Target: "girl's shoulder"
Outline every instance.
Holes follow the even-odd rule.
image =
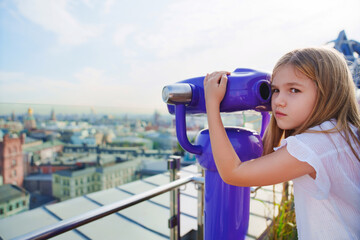
[[[285,146],[289,149],[294,148],[292,149],[297,149],[302,152],[314,153],[315,152],[318,154],[324,153],[332,148],[334,143],[333,138],[338,138],[334,135],[339,135],[335,128],[336,124],[336,120],[330,120],[324,122],[319,125],[310,128],[304,132],[296,135],[290,136],[282,140],[279,147],[273,149],[276,150]]]
[[[304,133],[308,133],[325,132],[329,131],[332,132],[336,132],[337,119],[332,119],[327,121],[326,121],[316,126],[310,128]],[[335,131],[330,131],[333,130]]]
[[[305,146],[313,151],[318,154],[327,154],[331,152],[336,152],[340,150],[349,151],[349,146],[344,138],[345,134],[339,131],[337,127],[337,121],[334,119],[332,119],[314,127],[310,128],[306,131],[297,135],[288,137],[286,140],[289,144],[290,141],[297,145],[301,145]],[[354,126],[350,124],[350,129],[356,134],[357,130]]]

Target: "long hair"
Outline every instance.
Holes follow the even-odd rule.
[[[290,130],[283,130],[278,127],[273,114],[264,136],[264,155],[273,152],[273,148],[279,146],[281,139],[304,132],[308,129],[328,120],[333,119],[337,119],[337,124],[334,128],[324,132],[333,132],[338,131],[349,145],[352,151],[360,162],[360,158],[356,153],[351,143],[351,139],[360,148],[360,142],[356,135],[350,130],[350,123],[360,130],[360,120],[359,107],[356,100],[355,89],[355,85],[345,59],[342,54],[331,48],[321,47],[319,48],[307,48],[294,50],[284,55],[277,63],[274,68],[272,75],[272,80],[282,66],[290,65],[315,82],[317,89],[317,95],[315,105],[309,116],[299,128]]]

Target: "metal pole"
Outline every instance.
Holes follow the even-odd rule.
[[[195,183],[197,184],[198,194],[198,205],[197,222],[198,220],[197,229],[197,240],[203,240],[204,238],[204,219],[203,215],[204,211],[204,184]],[[203,176],[204,178],[204,172],[203,168],[198,165],[198,170],[200,173],[202,178]]]
[[[26,234],[17,237],[12,240],[37,240],[48,239],[91,222],[119,211],[149,199],[156,196],[160,195],[173,189],[178,188],[183,185],[193,181],[199,181],[199,179],[193,176],[189,176],[167,184],[128,198],[121,201],[115,202],[111,204],[107,205],[101,207],[85,213],[42,228]]]
[[[168,223],[170,230],[170,240],[179,240],[180,238],[180,193],[179,188],[177,188],[171,191],[170,192],[170,218]],[[170,180],[171,182],[176,180],[179,178],[178,173],[180,169],[180,157],[178,156],[170,156],[170,158],[168,161],[168,167],[170,174]]]

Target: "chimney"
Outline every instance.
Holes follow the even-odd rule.
[[[20,137],[21,143],[21,145],[24,145],[25,144],[26,134],[24,133],[22,133]]]
[[[5,143],[10,139],[10,135],[8,133],[4,135],[3,138],[3,143]]]

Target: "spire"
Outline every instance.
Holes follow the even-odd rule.
[[[52,121],[56,121],[56,115],[54,109],[52,109],[51,112],[50,120]]]
[[[11,115],[11,121],[13,121],[13,123],[16,119],[15,112],[13,111]]]

